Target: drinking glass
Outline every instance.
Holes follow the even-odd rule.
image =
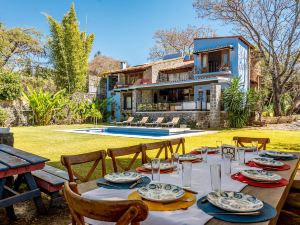
[[[151,161],[152,175],[152,181],[160,181],[160,160],[159,158],[155,158]]]
[[[258,150],[258,141],[252,141],[252,147],[256,148],[255,149],[255,154],[257,154],[257,156],[259,151]]]
[[[223,158],[223,166],[224,174],[229,175],[231,175],[231,167],[232,155],[228,154],[225,154]]]
[[[221,164],[212,164],[210,165],[210,169],[211,183],[212,191],[219,192],[221,191]]]
[[[178,175],[180,170],[179,165],[179,154],[177,153],[172,153],[171,162],[173,167],[175,171],[174,174]]]
[[[206,146],[205,146],[201,148],[200,151],[202,159],[204,163],[207,163],[208,147]]]
[[[243,148],[239,148],[238,150],[238,154],[239,164],[241,165],[245,164],[245,160],[246,162],[245,157],[245,149]]]
[[[216,145],[218,149],[219,147],[219,151],[221,151],[222,141],[216,141]]]
[[[186,161],[182,162],[182,187],[190,188],[191,186],[192,167],[192,162],[189,162]]]

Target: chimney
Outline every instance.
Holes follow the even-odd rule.
[[[123,61],[121,61],[120,64],[120,69],[126,69],[127,67],[127,63]]]

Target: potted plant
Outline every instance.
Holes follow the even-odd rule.
[[[8,133],[10,132],[10,128],[9,127],[5,127],[6,125],[7,120],[9,115],[8,114],[6,110],[0,107],[0,133]]]

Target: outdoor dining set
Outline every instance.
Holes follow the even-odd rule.
[[[244,223],[275,224],[284,201],[293,181],[299,161],[298,153],[288,153],[272,150],[264,151],[269,138],[241,138],[235,137],[230,145],[217,141],[215,147],[201,146],[186,155],[185,148],[185,142],[183,138],[107,150],[107,155],[111,158],[114,172],[106,174],[105,161],[105,151],[96,153],[92,170],[102,160],[102,173],[103,177],[97,180],[76,184],[72,179],[65,184],[64,194],[70,208],[74,224],[110,224],[114,221],[118,224],[175,224],[217,224]],[[71,164],[90,161],[95,153],[89,153],[84,156],[62,156],[62,163],[67,167],[70,178],[76,176]],[[94,171],[89,171],[87,177],[82,180],[86,182]],[[141,156],[141,164],[135,161]]]
[[[261,224],[275,224],[291,187],[299,165],[299,153],[290,153],[271,150],[265,150],[270,140],[266,138],[233,137],[232,143],[216,142],[215,146],[200,146],[186,153],[185,138],[180,138],[141,144],[120,148],[113,148],[76,155],[61,155],[61,162],[68,172],[68,180],[64,184],[63,191],[64,197],[69,207],[72,218],[72,224],[82,225],[87,224],[119,224],[155,224],[174,225],[229,224],[233,223],[240,224],[248,223]],[[4,156],[15,154],[15,157],[19,157],[18,163],[24,163],[24,170],[25,178],[31,188],[27,193],[22,194],[20,198],[34,199],[40,210],[40,193],[35,182],[32,178],[31,171],[42,168],[47,159],[36,157],[29,153],[2,145],[0,153]],[[6,170],[3,165],[0,169],[0,191],[3,190],[6,174],[14,169]],[[4,198],[0,201],[0,207],[8,207],[12,198]],[[107,174],[107,158],[111,159],[113,172]],[[86,162],[91,168],[87,171],[81,166]],[[95,173],[99,176],[101,170],[101,178],[93,180],[92,178]],[[22,200],[17,196],[12,201],[17,202]]]

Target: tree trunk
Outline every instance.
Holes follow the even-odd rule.
[[[282,114],[281,106],[280,101],[281,87],[280,87],[278,79],[277,80],[273,74],[272,78],[273,77],[272,81],[273,91],[273,96],[274,112],[275,116],[281,116]]]

